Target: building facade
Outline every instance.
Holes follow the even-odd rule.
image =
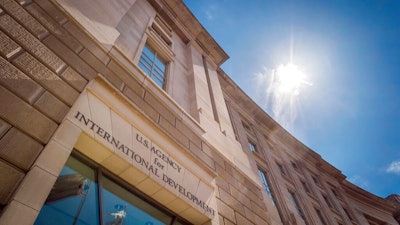
[[[0,0],[0,224],[36,225],[47,224],[140,224],[148,225],[169,224],[179,225],[192,224],[226,225],[239,224],[275,225],[302,224],[362,225],[369,224],[398,224],[393,215],[395,204],[365,191],[345,180],[343,174],[297,140],[274,121],[238,87],[219,66],[229,57],[187,8],[181,0]]]

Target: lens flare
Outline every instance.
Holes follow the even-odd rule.
[[[302,92],[306,90],[308,87],[314,85],[306,79],[308,79],[307,75],[300,70],[298,66],[292,63],[289,63],[285,65],[283,64],[273,69],[264,68],[264,72],[256,74],[255,81],[258,93],[260,93],[260,100],[267,108],[272,117],[286,129],[290,130],[292,127],[298,115],[301,110]]]
[[[290,63],[286,65],[280,65],[276,70],[275,74],[278,84],[278,89],[280,92],[289,93],[295,95],[299,95],[300,91],[300,89],[304,84],[311,85],[310,83],[306,81],[306,78],[303,72],[295,65],[291,63]]]

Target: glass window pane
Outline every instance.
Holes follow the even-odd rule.
[[[97,194],[97,185],[95,182],[95,174],[94,170],[73,158],[69,158],[47,199],[45,204],[41,210],[34,224],[37,225],[51,225],[55,224],[60,225],[70,225],[74,224],[79,225],[95,225],[99,224],[99,220]]]
[[[149,46],[145,45],[141,56],[138,64],[140,68],[158,84],[161,88],[163,87],[166,64],[163,60],[158,57],[157,56],[158,53],[151,49]],[[157,78],[153,77],[157,75]]]
[[[142,69],[145,68],[150,71],[152,66],[151,63],[147,62],[148,61],[141,60],[140,62],[139,60],[139,65]]]
[[[150,75],[151,71],[151,65],[149,65],[145,62],[143,61],[139,61],[139,67],[148,75]]]
[[[258,168],[258,172],[265,190],[266,194],[269,196],[275,206],[275,200],[273,196],[269,187],[268,181],[267,181],[265,173],[259,169]]]
[[[141,60],[146,62],[150,65],[152,65],[152,63],[154,56],[149,55],[151,56],[144,54],[141,55]]]
[[[149,59],[153,60],[155,58],[155,54],[153,50],[151,49],[146,45],[145,45],[143,49],[143,54],[147,55],[149,58]]]
[[[257,152],[257,148],[256,148],[255,144],[254,144],[250,142],[249,143],[249,147],[252,152]]]
[[[155,65],[158,66],[163,72],[165,69],[165,63],[157,57],[155,60]]]
[[[164,75],[164,70],[162,70],[156,66],[154,68],[154,72],[158,74],[159,74],[159,76],[163,77]]]
[[[155,77],[152,77],[153,81],[158,85],[161,87],[163,87],[162,84],[163,86],[163,82]]]
[[[155,225],[159,225],[170,224],[172,220],[172,217],[159,210],[148,203],[137,197],[112,181],[106,178],[102,178],[104,188],[102,192],[103,196],[102,202],[103,206],[103,217],[105,224],[110,225],[134,224]]]
[[[156,77],[158,80],[163,81],[164,77],[163,78],[163,74],[160,74],[156,72],[158,71],[153,71],[153,72],[152,76]]]

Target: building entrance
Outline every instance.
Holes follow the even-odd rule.
[[[184,220],[162,208],[147,201],[145,196],[142,196],[120,182],[116,181],[111,174],[96,166],[90,166],[75,157],[70,157],[64,167],[37,218],[35,225],[51,225],[55,224],[62,225],[128,225],[132,224],[139,225],[185,225],[189,224]]]

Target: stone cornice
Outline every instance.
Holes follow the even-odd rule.
[[[168,23],[173,29],[181,38],[186,43],[192,40],[197,43],[206,55],[218,66],[219,66],[229,58],[227,54],[219,45],[214,39],[202,25],[187,7],[181,0],[148,0],[149,2],[157,11]],[[184,31],[180,26],[179,28],[177,24],[179,24],[184,27]]]
[[[396,207],[395,203],[392,202],[388,200],[375,195],[353,184],[346,180],[342,182],[343,191],[344,190],[345,191],[347,196],[357,201],[368,205],[378,210],[383,210],[390,213],[391,214],[393,213]]]

